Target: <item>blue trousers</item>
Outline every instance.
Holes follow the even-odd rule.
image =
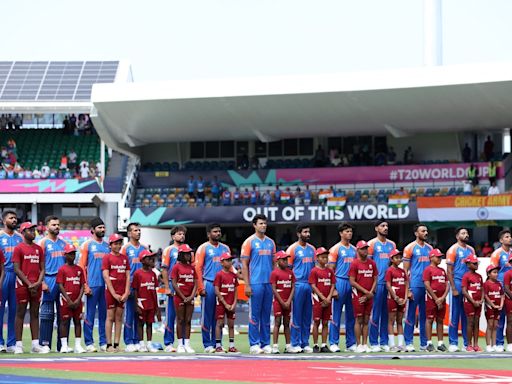
[[[105,326],[106,316],[106,311],[105,286],[100,286],[98,287],[91,287],[92,295],[86,297],[86,318],[84,322],[84,334],[85,346],[94,344],[93,333],[95,316],[96,314],[96,307],[98,310],[98,317],[99,325],[98,329],[99,335],[99,346],[107,344]]]
[[[406,344],[413,344],[414,330],[416,315],[416,309],[419,305],[419,316],[420,338],[420,346],[424,347],[427,345],[426,326],[426,310],[425,297],[426,291],[424,287],[415,287],[410,289],[414,296],[414,300],[409,300],[408,304],[407,315],[405,323],[404,332],[404,339]]]
[[[135,344],[139,344],[138,329],[138,321],[134,299],[133,293],[131,293],[130,296],[125,305],[125,317],[123,338],[125,345]]]
[[[172,345],[175,339],[175,322],[176,314],[174,305],[173,296],[168,296],[167,300],[165,320],[164,343],[165,346]]]
[[[258,345],[262,348],[270,344],[270,321],[272,305],[273,295],[270,283],[265,283],[261,284],[251,284],[252,294],[249,301],[249,322],[248,333],[250,346]]]
[[[201,321],[202,339],[204,348],[211,347],[215,347],[216,333],[216,318],[215,314],[216,310],[216,300],[215,289],[212,281],[204,280],[204,289],[206,294],[207,295],[201,298]]]
[[[309,344],[311,321],[312,323],[312,311],[311,288],[310,284],[306,282],[297,282],[295,286],[295,290],[293,299],[292,310],[291,336],[291,346],[299,346],[303,348]]]
[[[46,275],[44,279],[45,282],[48,287],[48,291],[43,292],[42,301],[44,304],[41,305],[42,308],[45,304],[52,307],[54,315],[52,319],[45,319],[43,313],[43,307],[40,311],[40,345],[48,345],[51,349],[52,343],[53,323],[55,315],[57,319],[57,350],[60,350],[61,343],[60,341],[60,337],[65,337],[60,335],[60,326],[61,322],[60,315],[60,300],[59,302],[60,292],[59,287],[56,281],[56,275]]]
[[[498,326],[496,332],[496,345],[504,346],[504,332],[506,317],[506,313],[505,309],[503,309],[500,314],[500,318],[498,324]]]
[[[371,346],[379,346],[379,335],[380,337],[380,346],[388,346],[388,326],[387,289],[385,284],[378,284],[375,292],[372,314],[369,324],[369,340]]]
[[[5,271],[5,275],[2,287],[2,300],[0,306],[0,345],[4,345],[5,343],[3,331],[5,308],[6,303],[8,303],[7,338],[7,347],[14,346],[16,342],[14,326],[15,325],[16,307],[15,285],[16,277],[14,271]]]
[[[329,327],[329,345],[339,345],[341,317],[343,307],[345,312],[346,345],[347,349],[348,348],[356,344],[354,329],[355,323],[354,313],[352,303],[352,288],[348,279],[337,278],[336,283],[336,289],[338,292],[338,298],[332,301],[332,320]]]
[[[464,345],[466,347],[468,343],[466,329],[467,331],[467,318],[464,311],[463,303],[462,284],[462,280],[454,280],[455,286],[459,293],[458,297],[454,297],[450,291],[450,312],[449,335],[449,345],[458,345],[458,326],[460,320],[461,326]]]

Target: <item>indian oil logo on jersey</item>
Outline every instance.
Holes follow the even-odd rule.
[[[53,245],[52,244],[48,244],[47,247],[47,248],[50,252],[53,248]]]
[[[7,245],[7,240],[5,237],[3,240],[2,238],[2,243],[3,245]]]

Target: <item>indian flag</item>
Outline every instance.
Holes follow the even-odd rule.
[[[289,202],[291,198],[291,194],[286,192],[282,192],[280,196],[280,201],[284,203]]]
[[[318,195],[318,198],[321,200],[328,199],[333,197],[333,192],[330,190],[321,190]]]
[[[342,210],[344,207],[346,203],[346,197],[331,197],[327,199],[327,205],[329,209],[336,210]]]
[[[409,200],[409,196],[407,195],[390,195],[388,198],[388,206],[398,208],[400,208],[406,205],[408,205]]]

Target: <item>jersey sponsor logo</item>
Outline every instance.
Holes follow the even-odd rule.
[[[93,258],[96,259],[101,259],[107,254],[100,252],[96,252],[94,253],[93,254]]]
[[[80,272],[78,272],[78,276],[70,277],[67,276],[66,278],[66,282],[69,282],[73,284],[74,285],[80,285]]]
[[[402,275],[402,277],[395,277],[392,279],[392,283],[396,285],[405,285],[405,279]]]
[[[230,283],[222,283],[221,285],[221,289],[227,289],[229,293],[230,292],[234,292],[235,290],[235,286],[234,282]]]
[[[284,288],[291,288],[292,286],[292,281],[290,280],[278,280],[276,285],[280,285]]]
[[[38,264],[39,262],[39,258],[38,251],[35,252],[38,254],[34,255],[24,255],[24,260],[29,261],[31,263]]]
[[[369,265],[369,269],[359,269],[358,271],[358,275],[363,275],[363,277],[368,278],[369,278],[373,277],[374,273],[373,268],[372,270],[372,265]]]
[[[322,277],[318,278],[318,283],[322,283],[325,286],[331,286],[331,279],[329,278],[320,278]]]

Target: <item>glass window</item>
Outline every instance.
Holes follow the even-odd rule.
[[[280,141],[271,142],[268,144],[269,150],[269,156],[283,156],[283,151],[282,144],[283,146],[283,142],[282,140]]]
[[[243,154],[247,154],[249,153],[248,146],[248,141],[237,141],[236,146],[236,152],[237,156]]]
[[[311,138],[303,138],[299,139],[299,155],[302,156],[312,156],[313,154],[313,139]]]
[[[204,143],[202,142],[191,142],[190,145],[190,157],[193,159],[200,159],[204,158]]]
[[[297,156],[298,154],[298,140],[296,139],[285,139],[284,142],[284,155],[287,156]]]
[[[267,155],[267,143],[262,142],[260,141],[256,141],[255,144],[255,155],[257,156],[266,157]]]
[[[205,153],[205,157],[208,158],[218,158],[220,153],[219,149],[220,145],[219,146],[220,143],[216,141],[213,142],[209,141],[210,142],[206,142],[205,148],[206,147]]]
[[[221,141],[220,146],[221,146],[220,151],[220,157],[223,158],[233,158],[234,156],[234,141]]]

